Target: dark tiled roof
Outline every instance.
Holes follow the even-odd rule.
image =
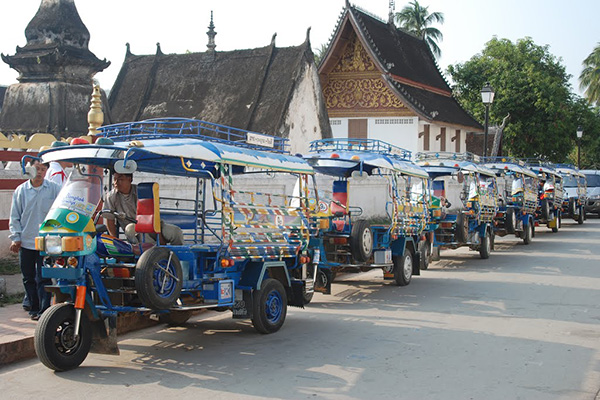
[[[441,94],[392,81],[393,87],[399,92],[400,96],[419,108],[418,112],[422,114],[428,119],[443,125],[443,123],[454,124],[479,130],[483,130],[483,126],[479,123],[464,110],[455,99]]]
[[[446,91],[451,92],[450,88],[440,72],[433,56],[426,42],[417,37],[369,15],[353,7],[350,10],[358,23],[369,44],[383,66],[392,74]]]
[[[353,6],[347,6],[341,17],[333,37],[342,35],[342,26],[347,17],[351,19],[357,27],[357,33],[364,41],[374,55],[382,70],[386,75],[389,83],[404,103],[425,119],[434,122],[452,124],[478,131],[483,129],[482,125],[464,109],[451,94],[451,88],[440,71],[434,57],[425,41],[377,18]]]
[[[116,123],[160,117],[180,117],[195,118],[243,129],[247,129],[286,137],[288,132],[282,127],[297,80],[312,60],[313,55],[308,41],[297,47],[277,48],[273,44],[261,48],[223,52],[211,52],[165,55],[159,49],[155,55],[135,56],[128,52],[109,99],[112,116]],[[323,110],[314,110],[320,114],[322,129],[328,130],[327,112],[323,105]]]

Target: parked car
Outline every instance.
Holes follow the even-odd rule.
[[[587,201],[585,206],[585,210],[586,214],[594,213],[600,216],[600,170],[581,170],[580,172],[584,174],[586,178],[587,184]]]

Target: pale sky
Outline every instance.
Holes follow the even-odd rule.
[[[95,76],[104,89],[110,89],[122,65],[128,41],[134,54],[155,54],[156,43],[160,42],[163,53],[206,52],[207,34],[210,12],[214,11],[217,51],[262,47],[269,44],[273,34],[277,32],[276,45],[280,47],[299,45],[304,41],[307,28],[312,27],[310,38],[313,49],[317,49],[329,40],[346,0],[304,0],[300,1],[278,0],[101,0],[75,0],[78,11],[91,36],[89,48],[98,58],[110,60],[112,64],[104,71]],[[549,45],[550,54],[561,58],[568,74],[572,75],[571,84],[575,93],[580,94],[578,80],[583,59],[589,55],[600,40],[600,26],[597,19],[600,14],[600,0],[573,0],[569,2],[556,0],[421,0],[421,5],[429,7],[429,11],[444,12],[445,24],[437,26],[445,36],[439,45],[443,53],[439,63],[443,73],[449,64],[462,63],[481,52],[486,42],[495,36],[513,41],[528,36],[538,45]],[[24,31],[40,5],[41,0],[1,0],[0,5],[0,53],[14,55],[16,46],[24,46],[26,42]],[[350,2],[387,21],[390,0],[358,0]],[[0,85],[16,84],[18,74],[0,60]],[[409,2],[396,0],[396,12]]]

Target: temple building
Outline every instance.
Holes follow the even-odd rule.
[[[305,42],[297,46],[281,48],[275,46],[275,34],[268,46],[252,49],[228,51],[216,51],[215,27],[211,16],[208,34],[207,51],[183,54],[164,54],[158,43],[156,53],[151,55],[133,55],[128,44],[124,62],[109,96],[109,104],[113,122],[123,122],[163,117],[177,117],[194,118],[237,128],[288,138],[293,153],[306,151],[311,140],[332,136],[309,37],[310,28],[307,33]]]
[[[425,41],[394,26],[392,17],[386,22],[346,2],[346,6],[341,15],[329,45],[321,60],[318,70],[332,130],[333,137],[339,137],[379,139],[412,151],[441,151],[466,152],[466,138],[468,132],[483,132],[483,126],[460,106],[439,69],[432,53]]]
[[[51,133],[60,138],[83,135],[88,132],[87,114],[89,110],[94,75],[108,67],[110,62],[98,59],[88,48],[90,34],[80,17],[73,0],[42,0],[38,11],[25,29],[27,44],[23,47],[17,47],[16,54],[11,56],[2,54],[2,60],[12,68],[19,72],[18,83],[8,86],[0,112],[0,132],[7,134],[23,134],[27,136],[37,132]],[[104,122],[110,124],[110,116],[105,109]]]

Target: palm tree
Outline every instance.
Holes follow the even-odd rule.
[[[426,41],[434,55],[439,59],[441,51],[436,42],[443,40],[443,34],[436,28],[431,27],[432,24],[437,22],[443,25],[444,21],[443,13],[437,12],[428,13],[428,7],[423,7],[416,0],[411,2],[395,15],[396,20],[401,28],[421,38]]]
[[[600,104],[600,41],[590,55],[584,60],[582,64],[584,68],[581,73],[579,78],[580,82],[580,89],[585,91],[586,98],[592,103]]]

